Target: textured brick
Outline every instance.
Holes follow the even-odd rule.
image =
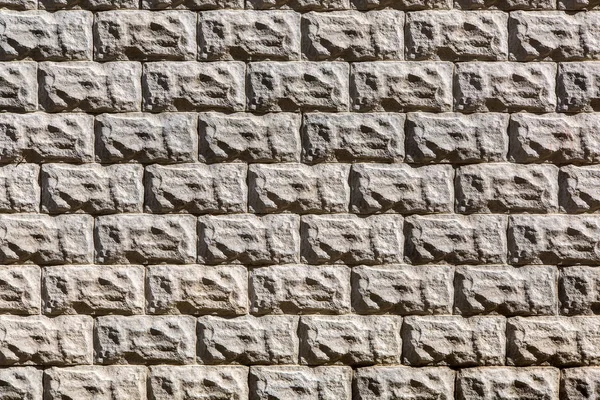
[[[600,110],[600,86],[596,83],[600,77],[600,62],[570,62],[559,64],[557,83],[558,111],[571,112],[588,112]]]
[[[287,163],[283,164],[254,164],[249,166],[248,173],[248,204],[250,211],[257,213],[281,212],[285,211],[296,213],[324,213],[347,212],[350,195],[348,180],[350,165],[346,164],[323,164],[312,166],[307,166],[303,164]]]
[[[38,94],[38,85],[36,76],[37,70],[37,64],[33,62],[0,62],[0,111],[27,112],[31,112],[37,110]]]
[[[87,10],[98,11],[116,9],[137,9],[139,5],[139,1],[135,0],[39,0],[39,8],[51,11],[65,9],[81,8]]]
[[[303,216],[301,222],[301,259],[310,264],[333,263],[358,264],[378,264],[402,261],[402,217],[397,215],[377,215],[364,218],[349,214],[338,214],[336,215],[313,215]]]
[[[403,363],[415,366],[438,365],[446,365],[456,367],[469,367],[481,365],[503,365],[505,360],[505,332],[506,319],[492,316],[464,318],[457,316],[412,316],[404,318],[404,323],[402,329],[403,351]]]
[[[597,10],[600,5],[600,2],[596,0],[558,0],[557,3],[558,9],[563,10]]]
[[[570,316],[577,315],[591,315],[600,314],[600,284],[600,269],[595,267],[581,266],[573,266],[569,267],[561,268],[558,283],[558,290],[560,301],[559,309],[561,314]]]
[[[350,8],[350,4],[349,0],[248,0],[246,5],[248,9],[266,10],[267,9],[291,9],[304,12],[307,11],[326,11],[341,10]]]
[[[0,212],[4,213],[21,212],[35,212],[39,210],[40,198],[40,189],[38,181],[40,167],[35,164],[9,164],[4,166],[0,165]]]
[[[353,64],[350,80],[350,96],[352,100],[352,110],[357,111],[398,111],[402,112],[413,111],[452,111],[452,78],[453,64],[444,62],[366,62]]]
[[[8,314],[24,315],[40,313],[41,292],[40,277],[40,267],[32,265],[25,265],[21,266],[0,266],[0,312]]]
[[[258,112],[285,111],[346,111],[349,105],[348,92],[348,64],[340,62],[298,62],[294,63],[272,62],[258,62],[249,64],[247,83],[248,110]]]
[[[441,9],[450,9],[453,7],[452,0],[351,0],[352,6],[359,10],[366,10],[384,8],[388,7],[393,8],[397,8],[403,10],[411,10],[415,11],[418,10]]]
[[[462,12],[457,10],[447,11],[435,11],[412,12],[407,14],[406,29],[406,44],[407,60],[434,60],[457,61],[486,60],[506,60],[508,51],[507,30],[508,13],[492,11],[470,12]]]
[[[255,317],[247,315],[232,319],[228,319],[212,316],[203,316],[198,319],[198,362],[202,364],[295,364],[298,359],[298,340],[296,333],[299,316],[273,316]]]
[[[276,265],[268,267],[259,268],[251,270],[249,283],[250,289],[251,312],[255,314],[341,314],[350,312],[350,268],[343,266]]]
[[[2,386],[0,390],[0,394],[6,399],[33,400],[42,400],[43,395],[42,376],[44,371],[31,367],[16,367],[14,368],[4,368],[0,370],[0,382],[2,382]]]
[[[311,316],[301,317],[298,330],[300,342],[300,363],[310,365],[331,364],[340,363],[354,366],[376,364],[397,364],[400,360],[401,346],[400,329],[403,318],[396,316]]]
[[[37,8],[37,0],[2,0],[0,3],[0,7],[8,9],[12,9],[22,11],[29,10]]]
[[[551,10],[556,8],[556,2],[553,0],[455,0],[455,7],[464,10],[489,9],[498,9],[506,11],[523,10]]]
[[[467,163],[505,161],[509,143],[506,132],[508,127],[509,119],[508,115],[497,113],[482,113],[470,114],[448,113],[437,114],[429,113],[409,113],[406,119],[406,161],[417,163],[429,163],[427,162],[460,164]]]
[[[180,9],[201,10],[224,9],[222,8],[243,9],[244,7],[244,0],[141,0],[141,7],[144,9],[160,10],[167,9]]]
[[[600,392],[600,368],[594,367],[587,367],[582,368],[571,368],[562,370],[560,393],[563,400],[591,400],[597,397]]]
[[[577,166],[569,165],[561,168],[559,174],[559,187],[560,185],[559,199],[561,211],[570,213],[587,212],[594,212],[600,210],[600,169],[596,166]]]

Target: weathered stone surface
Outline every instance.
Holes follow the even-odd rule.
[[[51,11],[63,9],[76,9],[80,8],[86,10],[99,11],[117,9],[137,9],[139,6],[139,1],[135,0],[39,0],[38,5],[40,9],[45,9]]]
[[[246,4],[248,9],[266,10],[267,9],[291,9],[302,12],[311,11],[329,11],[349,9],[350,7],[350,0],[248,0]]]
[[[198,229],[199,242],[198,261],[210,264],[234,262],[255,265],[293,263],[298,262],[299,252],[299,217],[295,215],[273,215],[257,216],[250,214],[237,214],[239,215],[215,216],[203,216],[199,218]]]
[[[352,303],[354,311],[359,314],[372,314],[387,313],[405,315],[452,314],[454,267],[448,266],[421,266],[399,265],[385,265],[383,266],[359,266],[352,268]]]
[[[352,110],[357,111],[398,111],[402,112],[413,111],[433,111],[440,112],[452,110],[452,78],[453,64],[446,62],[369,62],[353,64],[350,80],[350,96],[352,100]]]
[[[598,396],[600,385],[600,368],[596,367],[585,367],[581,368],[570,368],[562,370],[560,394],[564,400],[591,400]]]
[[[0,382],[3,384],[0,387],[0,396],[6,399],[33,400],[42,400],[43,395],[42,376],[44,371],[31,367],[16,367],[12,368],[4,368],[0,370]]]
[[[40,267],[32,265],[25,265],[21,266],[0,266],[0,312],[9,314],[24,315],[40,313],[41,293],[40,274]]]
[[[9,164],[0,166],[0,212],[4,213],[23,212],[34,212],[39,211],[40,197],[40,189],[38,181],[40,167],[35,164]]]
[[[33,62],[26,62],[0,62],[0,111],[25,112],[29,112],[36,111],[38,100],[38,83],[36,75],[37,71],[37,64]]]
[[[189,364],[194,363],[196,342],[195,329],[195,318],[190,316],[102,316],[95,319],[95,338],[94,342],[95,354],[95,363],[102,364]]]
[[[129,11],[120,10],[95,13],[94,26],[94,60],[101,61],[132,60],[142,61],[157,60],[194,60],[196,56],[195,36],[196,32],[196,14],[190,11],[163,11],[158,13],[150,11],[133,10]]]
[[[283,212],[285,211],[295,213],[326,213],[347,212],[350,195],[350,188],[348,184],[348,177],[350,170],[350,164],[321,164],[312,166],[296,163],[287,163],[283,164],[253,164],[248,167],[248,206],[251,212],[258,213]]]
[[[363,164],[353,164],[350,174],[351,189],[350,206],[350,211],[359,214],[368,214],[382,212],[392,212],[405,214],[453,212],[453,185],[454,171],[450,165],[437,165],[414,167],[407,164],[381,164],[365,163]]]
[[[451,61],[492,60],[506,60],[508,50],[507,13],[492,11],[470,12],[464,12],[456,10],[446,11],[437,11],[407,12],[406,31],[406,44],[407,60],[438,60]]]
[[[558,297],[557,290],[557,281],[558,273],[556,267],[550,266],[527,266],[517,267],[497,266],[458,266],[454,277],[455,291],[454,309],[456,314],[468,315],[495,313],[507,316],[524,315],[549,315],[556,314]]]
[[[171,263],[191,263],[195,261],[196,255],[196,242],[195,237],[196,219],[189,215],[152,215],[135,214],[131,215],[125,215],[103,216],[96,218],[95,229],[96,253],[96,261],[105,264],[113,263],[117,264],[136,263],[142,264],[166,262]]]
[[[391,60],[402,60],[404,56],[404,35],[402,27],[404,26],[404,12],[390,10],[364,12],[354,11],[344,11],[325,13],[310,12],[302,15],[303,43],[302,53],[308,60],[343,60],[350,61]]]
[[[198,318],[198,362],[202,364],[296,364],[298,359],[298,340],[296,333],[299,316],[273,316],[255,317],[247,315],[231,319],[227,319],[214,316],[205,316]]]
[[[0,320],[0,365],[4,366],[15,365],[34,365],[38,366],[92,364],[92,339],[93,319],[88,316],[61,316],[54,318],[49,318],[42,316],[29,316],[25,317],[6,315],[1,315]]]
[[[355,366],[377,364],[399,364],[402,344],[400,333],[402,318],[397,316],[353,316],[301,316],[298,331],[300,342],[300,363],[310,365],[333,364],[342,364]]]
[[[600,168],[596,166],[578,166],[568,165],[561,168],[559,174],[559,182],[560,190],[558,195],[560,204],[561,211],[570,213],[587,212],[594,212],[600,210]]]
[[[77,165],[65,164],[44,164],[41,172],[42,192],[42,212],[54,213],[75,212],[79,211],[94,214],[102,214],[122,212],[141,212],[143,201],[143,187],[142,182],[144,171],[141,165],[112,165],[90,164]]]
[[[597,10],[600,5],[600,2],[597,0],[558,0],[557,5],[558,9],[563,10]]]
[[[61,215],[54,217],[37,214],[15,214],[7,215],[0,215],[0,263],[5,264],[29,262],[41,265],[70,263],[79,264],[92,262],[93,246],[92,232],[93,228],[93,217],[86,215]]]
[[[507,243],[506,238],[507,218],[499,215],[437,215],[435,216],[415,216],[407,217],[405,221],[405,254],[406,258],[416,264],[439,262],[474,264],[494,264],[506,262]]]
[[[434,9],[451,9],[453,6],[453,0],[351,0],[352,7],[362,11],[373,9],[378,9],[387,7],[410,11],[414,11]]]
[[[581,266],[573,266],[569,267],[561,268],[558,283],[558,290],[560,301],[559,309],[561,314],[570,316],[579,315],[593,315],[600,314],[600,276],[600,269],[595,267]]]
[[[558,167],[551,165],[522,165],[511,163],[491,163],[489,164],[477,164],[462,166],[456,170],[455,186],[456,190],[456,211],[462,213],[518,213],[522,212],[539,213],[548,213],[558,211]]]
[[[403,353],[403,363],[415,366],[438,365],[446,365],[456,367],[469,367],[481,365],[504,365],[506,350],[505,333],[506,319],[502,317],[477,317],[465,318],[457,316],[412,316],[404,318],[404,323],[402,327]]]
[[[559,64],[556,93],[558,98],[558,111],[571,112],[588,112],[600,110],[600,87],[597,82],[600,77],[600,62],[567,62]]]
[[[227,161],[262,162],[282,162],[299,161],[301,143],[299,135],[301,120],[300,115],[289,113],[274,113],[262,115],[255,115],[248,113],[223,114],[212,112],[199,113],[198,124],[200,142],[199,157],[200,161],[209,163]]]
[[[455,110],[465,112],[517,112],[521,111],[536,112],[553,112],[556,107],[556,65],[552,63],[481,62],[457,63],[454,82]]]
[[[144,268],[140,266],[90,266],[54,266],[44,268],[42,277],[43,285],[43,312],[50,315],[73,314],[101,315],[106,314],[143,314],[145,304],[144,293]]]
[[[218,9],[244,9],[244,0],[141,0],[141,8],[154,10],[173,9],[207,10]]]
[[[248,271],[242,266],[172,265],[164,266],[151,266],[147,268],[146,278],[147,282],[147,312],[153,314],[181,314],[202,315],[207,314],[230,315],[237,315],[246,314],[248,309]]]
[[[300,14],[290,11],[256,11],[221,10],[203,12],[199,13],[198,28],[198,60],[298,60],[300,56]]]
[[[295,265],[278,265],[253,269],[250,274],[250,309],[253,314],[342,314],[350,312],[350,268],[346,266],[317,266]]]
[[[455,372],[445,367],[430,367],[414,368],[403,366],[376,366],[374,367],[359,368],[355,370],[355,394],[356,400],[407,399],[419,399],[454,400],[454,386]]]
[[[0,7],[8,9],[12,9],[22,11],[36,9],[37,7],[37,0],[2,0],[0,3]]]
[[[244,77],[245,65],[241,62],[220,62],[208,63],[186,62],[153,62],[144,64],[144,83],[143,106],[145,111],[157,112],[168,111],[192,111],[210,109],[216,109],[226,111],[243,111],[245,106],[244,86],[245,88]]]
[[[302,261],[311,264],[334,263],[357,264],[376,264],[400,262],[402,258],[402,242],[403,238],[402,227],[402,217],[397,215],[376,215],[363,218],[350,214],[335,214],[331,215],[311,215],[303,216],[301,222],[301,255]]]
[[[248,110],[257,112],[288,111],[329,111],[333,112],[347,111],[349,106],[348,91],[348,80],[349,68],[348,64],[340,62],[298,62],[294,63],[274,62],[257,62],[249,64],[247,75],[248,86],[247,90]]]
[[[228,213],[245,212],[247,193],[246,178],[247,166],[243,164],[218,164],[210,165],[196,164],[161,165],[157,164],[147,166],[145,170],[145,209],[149,212],[166,213],[179,212],[202,213]]]
[[[509,143],[507,132],[509,118],[507,114],[491,113],[461,114],[457,113],[422,113],[408,113],[406,123],[406,161],[417,163],[449,163],[460,164],[467,163],[505,161]]]
[[[455,7],[464,10],[489,9],[498,9],[506,11],[521,10],[552,10],[556,8],[556,4],[554,0],[455,0]]]

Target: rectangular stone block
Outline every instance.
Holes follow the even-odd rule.
[[[436,9],[453,9],[453,0],[351,0],[352,7],[362,11],[373,9],[377,9],[386,8],[386,7],[409,11],[414,11]]]
[[[403,218],[398,215],[375,215],[363,218],[350,214],[335,214],[331,215],[311,215],[303,216],[301,222],[301,255],[302,261],[311,264],[335,263],[354,264],[379,264],[400,262],[402,258],[402,245],[403,239],[402,226]]]
[[[454,294],[453,282],[454,278],[454,266],[420,266],[400,265],[364,266],[352,267],[352,304],[354,312],[361,314],[376,314],[385,313],[405,315],[451,314]]]
[[[250,211],[256,213],[287,212],[302,214],[307,213],[328,213],[347,212],[350,195],[350,188],[348,184],[348,177],[350,170],[350,164],[323,164],[312,166],[296,163],[286,163],[284,164],[250,164],[248,171],[248,206]]]
[[[558,293],[560,301],[559,309],[561,314],[570,316],[581,315],[595,315],[600,314],[600,268],[585,266],[574,266],[561,268],[558,283]]]
[[[485,11],[465,12],[457,10],[444,11],[436,10],[407,13],[406,30],[406,47],[407,59],[414,60],[472,61],[477,60],[506,60],[508,52],[508,34],[507,29],[508,13],[496,11]]]
[[[448,62],[408,62],[366,62],[353,64],[350,79],[350,95],[352,102],[352,110],[361,112],[370,111],[396,111],[400,112],[417,111],[428,111],[443,112],[452,110],[452,82],[453,64]]]
[[[508,114],[492,113],[477,113],[471,114],[449,113],[418,113],[408,113],[406,123],[406,161],[413,163],[448,163],[459,164],[483,162],[505,161],[509,143],[507,132],[509,118]]]
[[[271,9],[290,9],[301,12],[314,11],[327,11],[344,10],[350,8],[350,0],[267,0],[248,0],[246,4],[248,9],[264,10]]]
[[[300,239],[299,230],[300,221],[297,215],[279,214],[260,216],[249,214],[236,214],[238,215],[215,216],[203,216],[198,219],[198,234],[199,238],[198,259],[201,263],[213,264],[233,262],[253,265],[270,264],[297,263],[299,256]]]
[[[245,113],[224,114],[212,112],[198,114],[198,126],[200,145],[199,161],[209,163],[229,161],[260,162],[286,162],[299,161],[301,144],[299,133],[301,122],[301,115],[289,113],[275,113],[260,115]]]
[[[556,2],[553,0],[455,0],[455,8],[466,10],[487,9],[497,9],[505,11],[524,10],[552,10],[556,8]]]
[[[1,214],[0,219],[0,232],[3,232],[0,242],[0,263],[5,264],[29,262],[41,265],[70,263],[77,264],[88,263],[92,262],[93,246],[93,239],[92,235],[94,222],[92,217],[88,215],[61,215],[53,217],[39,214]]]
[[[63,9],[71,10],[72,9],[81,9],[95,11],[99,11],[117,9],[137,9],[139,6],[139,1],[133,0],[39,0],[38,3],[39,8],[51,11]]]
[[[597,397],[598,391],[600,384],[600,368],[596,367],[584,367],[582,368],[573,368],[563,369],[561,373],[560,392],[563,400],[591,400]]]
[[[506,319],[502,317],[488,316],[465,318],[458,316],[410,316],[404,318],[404,323],[402,327],[403,355],[403,363],[411,366],[446,365],[453,367],[470,367],[484,365],[503,365],[505,361],[505,354],[506,346],[505,335]]]
[[[194,263],[196,256],[196,218],[189,215],[163,215],[132,214],[124,215],[103,216],[96,218],[95,229],[96,255],[96,262],[104,264],[119,264],[136,263],[141,264],[164,263]]]
[[[127,212],[141,212],[143,203],[143,181],[144,170],[141,165],[112,165],[90,164],[77,165],[67,164],[44,164],[41,171],[42,211],[53,214],[68,212],[83,212],[91,214],[105,214]]]
[[[559,192],[558,196],[561,211],[569,213],[594,212],[600,210],[600,168],[597,166],[580,166],[569,165],[561,167],[558,177],[559,187]]]
[[[10,164],[6,165],[0,165],[0,212],[4,213],[25,212],[35,212],[39,211],[40,197],[40,188],[38,182],[40,166],[34,164]]]
[[[43,268],[42,283],[43,312],[48,315],[73,314],[101,315],[106,314],[142,314],[145,308],[144,287],[144,278],[145,272],[143,266],[102,266],[89,265],[85,266],[54,266]]]
[[[558,211],[558,167],[551,165],[523,165],[512,163],[491,163],[489,164],[477,164],[462,166],[456,170],[455,186],[456,190],[456,211],[460,213],[519,213],[523,212],[536,213],[549,213]]]
[[[454,174],[453,168],[449,165],[412,166],[408,164],[385,164],[362,163],[353,164],[349,179],[351,191],[350,202],[350,212],[360,214],[367,214],[385,212],[391,212],[404,214],[425,213],[440,213],[453,211],[454,190],[453,186]]]
[[[506,262],[507,244],[506,236],[507,218],[500,215],[438,215],[434,216],[410,216],[405,219],[405,257],[415,264],[442,262],[461,264],[497,264]]]
[[[92,341],[93,319],[89,316],[59,316],[55,318],[50,318],[42,316],[21,316],[1,315],[0,320],[0,330],[3,334],[0,343],[0,366],[21,365],[50,366],[54,365],[61,366],[85,364],[91,364],[93,352]]]
[[[146,212],[166,213],[181,212],[202,214],[207,213],[237,213],[246,211],[246,206],[248,189],[246,183],[247,165],[239,163],[205,165],[207,164],[197,164],[150,165],[145,168],[145,208]]]
[[[244,0],[142,0],[140,7],[144,9],[158,10],[171,9],[209,10],[216,9],[244,9]]]
[[[349,103],[348,94],[348,81],[349,67],[347,63],[337,62],[297,62],[293,63],[277,62],[257,62],[249,64],[248,70],[247,107],[249,111],[258,112],[267,112],[290,111],[296,112],[319,111],[339,112],[348,110]]]
[[[213,314],[225,316],[230,316],[246,314],[248,310],[248,272],[244,266],[170,265],[163,266],[151,266],[147,268],[146,277],[147,311],[151,314],[185,314],[196,315]]]
[[[303,40],[302,53],[307,59],[317,61],[328,60],[361,61],[384,60],[404,60],[404,13],[399,11],[387,9],[388,10],[362,12],[356,11],[337,11],[326,13],[310,12],[302,15],[302,24]]]
[[[38,96],[37,63],[24,60],[23,62],[0,62],[0,111],[17,112],[32,112],[37,110]]]
[[[196,337],[195,332],[195,318],[191,316],[141,316],[102,316],[95,319],[94,336],[95,363],[100,364],[191,364],[195,362]]]
[[[597,10],[600,4],[597,0],[558,0],[557,8],[560,10]]]
[[[600,263],[600,254],[597,250],[600,232],[600,222],[595,216],[587,215],[512,215],[509,220],[508,237],[509,263],[514,264],[551,264],[555,265],[586,264],[596,265]]]
[[[0,7],[8,9],[18,10],[22,11],[29,10],[37,8],[37,0],[2,0],[0,3]]]
[[[556,314],[558,300],[557,285],[558,272],[555,266],[527,266],[517,267],[498,265],[494,266],[457,266],[454,278],[455,291],[454,306],[455,314],[470,315],[495,313],[507,316],[526,315],[551,315]]]
[[[7,314],[23,315],[40,314],[40,309],[41,298],[40,269],[38,266],[31,265],[15,266],[0,266],[0,312]]]
[[[0,381],[2,384],[1,395],[6,399],[33,400],[42,400],[43,396],[43,386],[42,382],[43,371],[32,367],[16,367],[12,368],[4,368],[0,370]]]
[[[600,110],[600,86],[597,82],[600,78],[600,62],[567,62],[559,64],[556,91],[558,99],[558,104],[557,111],[568,112],[590,112]]]
[[[198,364],[296,364],[298,360],[298,338],[296,333],[299,316],[272,316],[256,317],[247,315],[240,317],[229,319],[213,316],[205,316],[198,318]]]
[[[153,62],[144,64],[143,81],[143,110],[152,112],[175,111],[197,111],[211,109],[226,111],[245,111],[245,83],[244,79],[245,71],[245,64],[241,62],[219,62],[209,63],[187,62]]]
[[[3,33],[0,42],[0,60],[5,61],[17,60],[26,58],[38,61],[50,60],[55,61],[82,60],[92,60],[92,31],[93,13],[85,11],[60,11],[53,13],[42,11],[3,11],[0,15],[0,24],[3,28]]]
[[[347,162],[360,161],[393,162],[403,161],[404,155],[404,127],[405,115],[398,113],[337,113],[333,114],[319,113],[309,113],[304,114],[301,132],[303,149],[302,150],[302,161],[310,164],[320,162]]]
[[[344,314],[350,312],[350,300],[351,296],[350,283],[350,268],[346,266],[317,266],[295,265],[277,265],[253,269],[250,273],[249,285],[250,289],[250,311],[254,314]]]

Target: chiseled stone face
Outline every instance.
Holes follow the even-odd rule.
[[[595,267],[583,266],[571,266],[560,268],[558,291],[560,302],[559,309],[561,314],[570,316],[581,315],[595,315],[600,314],[600,291],[598,290],[600,283],[600,269]]]
[[[584,400],[592,399],[598,394],[598,386],[600,383],[600,369],[596,367],[584,367],[582,368],[569,368],[562,371],[560,394],[561,393],[565,400],[585,399]]]
[[[41,292],[40,266],[32,265],[24,265],[20,266],[10,265],[5,266],[0,266],[0,311],[7,314],[24,315],[40,314]]]
[[[8,399],[12,398],[24,400],[41,400],[43,396],[43,388],[42,384],[43,380],[43,371],[32,367],[13,367],[11,368],[2,368],[0,371],[0,380],[2,383],[2,388],[0,393]]]
[[[597,81],[600,76],[600,62],[570,62],[566,63],[560,63],[557,82],[558,111],[565,112],[590,112],[600,110],[600,86],[598,86]]]
[[[0,63],[0,110],[19,113],[36,111],[38,100],[38,81],[36,76],[37,64],[33,62],[23,61],[25,62],[4,62]]]
[[[38,183],[40,167],[35,164],[23,163],[25,164],[14,164],[0,165],[0,211],[3,213],[28,212],[35,212],[39,210],[40,198],[40,188]]]

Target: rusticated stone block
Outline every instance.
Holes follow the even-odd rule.
[[[41,265],[71,263],[79,264],[92,262],[93,246],[92,232],[93,228],[93,218],[88,215],[61,215],[54,217],[37,214],[5,214],[0,216],[0,263],[5,264],[29,262]]]
[[[96,262],[106,264],[113,263],[117,264],[136,263],[143,264],[169,262],[167,263],[191,263],[195,261],[196,251],[195,235],[196,219],[189,215],[151,215],[135,214],[133,215],[125,215],[103,216],[96,218],[95,229],[96,253]]]
[[[558,111],[569,112],[588,112],[600,110],[600,87],[597,82],[600,78],[600,62],[567,62],[559,64],[556,93],[558,98]]]
[[[467,163],[505,161],[509,143],[506,132],[508,127],[509,115],[497,113],[480,113],[470,114],[448,113],[408,113],[406,123],[406,161],[414,163],[447,163],[462,164]]]
[[[452,0],[351,0],[352,7],[362,11],[373,9],[392,8],[397,8],[402,10],[413,11],[436,9],[450,9],[453,7]]]
[[[194,60],[196,56],[196,45],[195,41],[196,27],[196,14],[190,11],[164,11],[158,12],[136,10],[96,12],[94,24],[94,58],[98,61],[130,60],[135,61],[164,60]]]
[[[153,165],[147,166],[145,170],[145,209],[149,212],[165,213],[178,212],[203,213],[233,213],[246,211],[246,199],[247,195],[246,178],[247,166],[243,164],[217,164],[209,165],[195,163],[197,164]]]
[[[0,111],[25,112],[29,112],[36,111],[38,100],[38,83],[36,75],[37,71],[37,64],[33,62],[0,62]]]
[[[529,266],[518,267],[496,266],[458,266],[454,277],[455,289],[454,309],[456,314],[468,315],[495,313],[508,316],[521,315],[549,315],[556,314],[558,297],[557,290],[557,268],[552,266]]]
[[[251,214],[237,214],[239,215],[215,216],[204,216],[199,218],[199,241],[198,258],[199,262],[211,264],[233,262],[255,265],[293,263],[298,262],[299,252],[299,217],[295,215],[283,215],[283,214],[259,216]]]
[[[201,315],[205,314],[234,315],[246,314],[248,310],[248,272],[244,266],[168,265],[164,266],[151,266],[147,268],[146,278],[147,308],[149,314],[182,314]]]
[[[370,111],[397,111],[401,112],[416,111],[434,111],[439,112],[452,110],[452,78],[453,64],[446,62],[374,62],[356,63],[352,65],[350,88],[350,96],[352,100],[352,110],[361,112]]]
[[[40,166],[34,164],[10,164],[6,165],[0,165],[0,212],[4,213],[23,212],[35,212],[39,211],[40,197],[40,188],[38,182]]]
[[[143,106],[144,110],[153,112],[174,111],[193,111],[211,109],[216,109],[224,111],[243,111],[245,106],[244,87],[245,89],[244,77],[245,65],[241,62],[219,62],[209,63],[187,62],[152,62],[144,64],[143,82],[144,80]]]
[[[190,316],[102,316],[95,319],[95,337],[94,341],[95,355],[95,364],[189,364],[194,363],[196,342],[195,329],[195,318]]]
[[[297,62],[293,63],[277,62],[257,62],[249,64],[247,76],[248,86],[247,90],[248,110],[257,112],[288,111],[329,111],[334,112],[347,111],[349,106],[348,91],[348,81],[349,67],[347,63],[337,62]]]
[[[351,188],[350,211],[359,214],[366,214],[384,212],[394,212],[403,214],[453,212],[453,185],[454,171],[450,165],[437,165],[414,167],[407,164],[381,164],[365,163],[363,164],[353,164],[350,176]]]
[[[402,60],[404,56],[404,36],[402,27],[404,26],[404,12],[389,10],[363,12],[355,11],[344,11],[325,13],[310,12],[302,15],[303,44],[302,53],[310,60],[341,60],[350,61],[391,60]]]
[[[465,264],[494,264],[506,262],[507,243],[506,238],[507,218],[499,215],[470,215],[466,216],[454,215],[437,215],[435,216],[415,216],[407,217],[405,221],[406,240],[405,245],[405,256],[415,264],[442,262]]]
[[[448,266],[421,266],[399,265],[385,265],[383,266],[359,266],[352,268],[352,304],[355,312],[361,314],[372,314],[387,313],[405,315],[448,314],[452,314],[454,267]]]
[[[489,9],[499,9],[504,11],[525,10],[552,10],[556,8],[556,2],[553,0],[455,0],[455,8],[466,10]]]
[[[600,388],[600,368],[594,367],[584,367],[582,368],[570,368],[562,370],[560,393],[563,400],[592,400],[598,396]]]
[[[143,314],[145,304],[144,293],[144,268],[140,266],[90,266],[54,266],[44,268],[42,277],[43,303],[43,312],[50,315],[67,314],[83,314],[92,315],[115,314]]]
[[[559,184],[560,188],[559,195],[559,199],[561,211],[569,213],[588,212],[594,212],[600,210],[600,168],[597,166],[577,166],[569,165],[561,168],[559,174]]]
[[[40,314],[40,309],[41,298],[40,269],[38,266],[32,265],[14,266],[0,266],[0,312],[7,314],[25,315],[32,314]]]
[[[569,267],[561,268],[558,284],[558,290],[560,301],[559,309],[561,314],[570,316],[579,315],[593,315],[600,314],[600,268],[585,266],[573,266]]]
[[[4,11],[0,15],[0,25],[2,29],[2,36],[0,40],[0,60],[9,61],[27,58],[40,61],[47,60],[92,60],[92,31],[93,13],[85,11],[74,11],[49,13],[44,11],[20,11],[16,12]]]
[[[487,316],[466,318],[455,316],[411,316],[404,318],[404,323],[402,329],[403,351],[403,363],[414,366],[445,365],[456,367],[469,367],[481,365],[504,365],[506,350],[505,333],[506,319],[502,317]]]
[[[40,9],[45,9],[51,11],[63,9],[68,9],[68,10],[80,8],[86,10],[99,11],[117,9],[137,9],[139,6],[139,1],[135,0],[39,0],[38,5]]]
[[[346,164],[321,164],[312,166],[296,163],[287,163],[283,164],[253,164],[248,167],[248,205],[251,212],[260,213],[280,212],[305,213],[326,213],[347,212],[350,195],[348,180],[350,165]]]
[[[142,166],[130,164],[126,165],[111,165],[89,164],[78,165],[64,164],[44,164],[41,172],[42,190],[42,212],[54,213],[75,212],[79,211],[94,214],[103,214],[121,212],[142,212],[143,188],[142,182],[144,171]]]
[[[507,13],[492,11],[470,12],[464,12],[456,10],[446,11],[437,11],[407,12],[406,31],[406,44],[407,60],[442,60],[446,61],[497,60],[506,60],[508,50]]]
[[[457,169],[455,182],[456,192],[456,211],[462,213],[517,213],[521,212],[540,213],[558,212],[558,168],[553,165],[523,165],[511,163],[491,163],[489,164],[476,164],[464,166]]]
[[[597,0],[558,0],[557,8],[561,10],[596,10],[600,7],[600,2]]]
[[[141,0],[141,8],[154,10],[173,9],[207,10],[218,9],[244,9],[244,0]]]
[[[8,9],[12,9],[22,11],[29,10],[37,8],[37,0],[2,0],[0,3],[0,7]]]
[[[198,362],[202,364],[296,364],[298,359],[298,339],[296,333],[299,316],[273,316],[255,317],[247,315],[231,319],[227,319],[214,316],[203,316],[198,319]]]
[[[311,215],[303,216],[301,222],[301,254],[303,262],[311,264],[334,263],[357,264],[376,264],[400,262],[402,258],[402,243],[403,239],[402,228],[402,217],[397,215],[376,215],[363,218],[350,214],[335,214],[331,215]]]
[[[20,316],[2,315],[0,319],[0,365],[5,366],[14,365],[59,366],[85,364],[91,364],[93,351],[92,344],[93,319],[89,316],[59,316],[55,318],[49,318],[42,316],[30,316],[24,317]]]
[[[301,144],[299,134],[301,119],[300,115],[289,113],[274,113],[262,115],[255,115],[248,113],[223,114],[213,112],[199,113],[198,119],[200,142],[200,161],[210,163],[228,161],[261,162],[282,162],[299,161]]]
[[[400,333],[402,318],[398,316],[353,316],[301,316],[298,331],[300,342],[300,363],[310,365],[333,364],[342,364],[355,366],[377,364],[399,364],[402,344]]]
[[[351,8],[349,0],[248,0],[246,5],[248,9],[264,10],[269,9],[291,9],[302,12],[311,11],[326,11],[343,10]]]
[[[355,400],[407,399],[412,398],[419,399],[454,400],[454,386],[455,372],[445,367],[430,367],[414,368],[403,366],[376,366],[372,367],[360,368],[355,370]]]
[[[42,400],[43,394],[43,389],[42,382],[43,371],[32,367],[16,367],[12,368],[4,368],[0,370],[0,382],[2,382],[2,388],[0,392],[2,396],[6,399],[33,400]]]
[[[350,268],[346,266],[317,266],[295,265],[278,265],[253,269],[250,274],[249,284],[250,288],[251,312],[255,314],[342,314],[350,312]]]

